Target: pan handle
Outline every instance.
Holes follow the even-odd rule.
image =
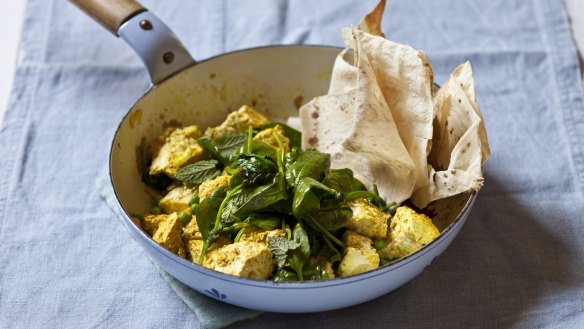
[[[69,0],[111,32],[125,40],[134,50],[142,60],[146,66],[153,84],[159,83],[176,73],[197,63],[170,29],[159,19],[136,1],[130,0]]]
[[[128,0],[69,0],[74,4],[112,33],[116,35],[120,26],[130,18],[135,15],[146,10],[138,1]]]

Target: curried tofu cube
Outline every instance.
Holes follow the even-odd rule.
[[[386,246],[378,252],[385,259],[397,259],[408,255],[414,252],[433,240],[440,234],[439,230],[435,227],[430,218],[425,215],[416,213],[414,210],[406,206],[400,206],[396,211],[390,225],[390,231],[386,240]]]
[[[281,229],[269,230],[263,230],[256,227],[247,227],[244,232],[241,236],[239,241],[245,241],[262,243],[267,244],[268,242],[268,238],[277,236],[282,237],[286,237],[287,235],[286,231]]]
[[[198,263],[202,249],[204,241],[201,239],[194,239],[186,241],[186,246],[189,252],[188,259],[194,263]],[[228,239],[221,237],[207,249],[207,256],[213,251],[231,243]]]
[[[251,107],[244,105],[237,111],[230,113],[222,124],[216,127],[209,128],[205,131],[205,135],[215,139],[224,136],[240,132],[247,131],[248,127],[256,128],[269,123],[266,117],[256,111]]]
[[[351,231],[347,230],[343,236],[345,247],[344,255],[337,270],[337,274],[340,276],[348,276],[357,274],[374,269],[379,267],[380,258],[376,251],[372,246],[373,242],[370,238],[363,236]]]
[[[276,139],[273,135],[274,131],[277,134],[284,147],[284,152],[289,152],[290,148],[289,146],[290,142],[288,138],[286,137],[283,128],[279,125],[277,125],[272,128],[265,129],[256,134],[253,139],[263,142],[274,148],[277,151],[279,151],[279,145]]]
[[[241,241],[235,243],[229,244],[218,249],[212,251],[208,253],[205,259],[204,266],[217,271],[237,276],[263,280],[270,278],[274,264],[271,252],[265,244],[256,242]]]
[[[349,204],[353,212],[353,217],[347,221],[346,227],[350,230],[354,231],[361,235],[366,236],[372,239],[384,239],[387,234],[388,224],[387,224],[390,214],[382,212],[379,208],[363,198],[350,201]]]
[[[177,186],[172,189],[160,200],[159,205],[163,209],[165,213],[170,214],[170,213],[183,211],[189,207],[189,203],[193,195],[197,193],[193,190],[182,186]]]
[[[201,234],[196,220],[196,216],[193,215],[190,222],[182,229],[182,238],[185,243],[186,243],[191,240],[202,240],[202,234]]]
[[[154,147],[153,154],[154,155],[149,173],[152,175],[164,173],[173,178],[176,173],[182,166],[202,159],[204,153],[202,148],[196,141],[201,135],[199,128],[195,125],[182,128],[170,128],[158,139],[163,145]]]
[[[152,236],[154,233],[158,228],[160,224],[168,219],[169,215],[161,214],[159,215],[149,215],[145,216],[141,226],[144,230]]]
[[[161,216],[167,216],[166,220],[159,223],[158,228],[153,232],[152,239],[165,248],[183,258],[185,258],[185,251],[184,244],[181,237],[181,222],[176,213],[173,213],[169,215],[158,215]]]
[[[199,187],[199,196],[201,200],[209,196],[217,189],[222,186],[225,186],[230,184],[230,182],[231,176],[227,175],[222,175],[210,180],[206,181],[202,183]]]

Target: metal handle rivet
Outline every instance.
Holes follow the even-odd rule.
[[[151,30],[153,27],[152,23],[148,20],[141,20],[139,24],[142,29],[145,30]]]
[[[169,64],[171,64],[173,62],[174,58],[174,53],[169,51],[163,54],[163,59],[164,63]]]

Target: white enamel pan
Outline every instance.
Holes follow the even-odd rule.
[[[180,123],[184,125],[197,124],[201,129],[218,124],[232,111],[244,104],[252,105],[273,121],[283,121],[291,115],[297,115],[298,108],[302,103],[327,92],[333,63],[341,49],[335,47],[298,45],[292,46],[273,46],[236,51],[198,62],[193,59],[167,26],[138,3],[130,0],[70,0],[116,35],[124,39],[139,55],[148,69],[153,85],[129,110],[116,131],[110,151],[110,177],[119,207],[124,215],[124,223],[131,235],[160,267],[185,284],[199,292],[227,303],[258,310],[289,313],[325,311],[355,305],[381,296],[401,286],[415,277],[448,247],[460,230],[467,218],[476,194],[459,198],[455,207],[447,206],[448,214],[441,214],[448,222],[439,237],[418,251],[394,263],[354,276],[321,281],[279,283],[241,278],[213,271],[176,256],[156,243],[143,231],[133,223],[128,215],[135,211],[149,212],[153,198],[141,180],[139,169],[139,149],[143,140],[148,143],[160,135],[167,124]]]

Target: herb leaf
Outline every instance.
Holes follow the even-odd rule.
[[[221,137],[216,140],[217,148],[218,152],[223,158],[228,159],[233,156],[240,153],[239,151],[241,147],[245,145],[249,137],[245,134],[232,134]]]
[[[299,243],[295,241],[286,239],[285,237],[273,236],[274,237],[269,237],[268,242],[268,246],[273,255],[275,261],[278,268],[285,267],[288,257],[289,252],[299,247]]]
[[[175,176],[175,179],[181,182],[188,187],[191,187],[202,183],[207,180],[217,177],[221,172],[217,167],[218,163],[216,160],[203,160],[197,162],[193,164],[188,165],[178,170]]]

